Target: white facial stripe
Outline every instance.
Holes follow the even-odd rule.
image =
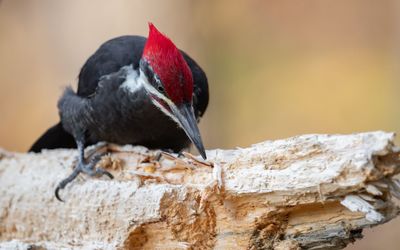
[[[174,121],[180,126],[181,126],[179,122],[173,114],[163,107],[160,103],[153,99],[152,98],[152,103],[157,107],[164,113]]]
[[[144,73],[140,70],[139,79],[140,80],[147,91],[156,96],[164,101],[169,105],[174,105],[174,103],[164,95],[162,94],[157,90],[149,83],[147,78]]]
[[[122,83],[121,87],[126,88],[129,92],[133,93],[137,91],[143,87],[149,92],[155,96],[156,96],[164,101],[170,106],[175,106],[173,102],[154,88],[148,81],[148,80],[144,73],[140,70],[140,72],[138,75],[137,71],[133,70],[132,65],[128,65],[130,66],[126,66],[122,67],[122,70],[125,70],[126,74],[126,80]],[[161,105],[156,105],[159,106]]]
[[[147,78],[140,69],[139,75],[134,69],[133,71],[132,65],[128,65],[130,66],[125,66],[120,69],[125,70],[126,74],[126,80],[122,83],[121,87],[132,93],[134,93],[139,90],[143,87],[150,93],[156,96],[166,102],[170,106],[176,108],[172,101],[171,101],[166,97],[160,93],[149,83]],[[152,98],[152,103],[164,113],[176,122],[180,126],[179,122],[171,112],[170,112],[158,102]]]
[[[136,70],[134,70],[132,66],[133,65],[123,66],[122,70],[125,70],[126,74],[126,80],[122,83],[121,87],[127,89],[129,92],[134,93],[139,90],[143,87],[143,85],[142,81],[139,81],[139,76]]]
[[[149,93],[157,97],[162,100],[173,110],[178,110],[175,104],[168,98],[155,89],[148,81],[148,80],[144,73],[140,70],[138,81]],[[152,103],[164,113],[177,123],[180,127],[182,127],[181,125],[175,116],[164,107],[156,100],[152,98]]]

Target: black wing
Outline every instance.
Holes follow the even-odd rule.
[[[74,140],[73,136],[66,132],[62,126],[61,122],[60,122],[47,130],[31,147],[29,150],[31,152],[39,152],[43,149],[67,148],[75,148],[76,146],[75,140]]]

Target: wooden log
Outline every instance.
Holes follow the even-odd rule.
[[[39,154],[29,153],[25,154],[0,151],[0,249],[224,249],[339,249],[361,237],[363,228],[379,225],[392,219],[398,214],[399,210],[392,197],[400,197],[399,181],[393,177],[400,171],[399,149],[394,144],[394,133],[378,132],[347,135],[306,135],[280,140],[263,142],[250,147],[231,150],[207,150],[209,160],[205,162],[189,154],[179,158],[175,155],[165,154],[158,160],[159,151],[150,151],[143,147],[121,146],[105,144],[100,151],[110,152],[98,164],[113,173],[115,180],[81,176],[60,193],[66,202],[58,202],[53,195],[57,184],[70,173],[76,161],[76,150],[46,150]],[[88,155],[93,153],[95,146],[86,150]]]

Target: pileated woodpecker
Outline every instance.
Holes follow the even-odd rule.
[[[208,82],[205,74],[198,64],[184,52],[179,50],[170,39],[158,31],[154,25],[149,23],[149,35],[147,39],[140,36],[124,36],[115,38],[106,42],[89,58],[80,71],[77,94],[70,88],[66,89],[58,102],[58,106],[61,122],[49,129],[41,138],[35,142],[30,151],[38,152],[42,149],[65,148],[77,147],[79,152],[77,165],[72,174],[61,182],[55,190],[56,197],[61,201],[58,192],[82,172],[91,176],[107,175],[112,178],[111,174],[100,168],[94,169],[95,162],[86,162],[84,155],[84,147],[101,141],[105,141],[120,144],[130,144],[143,145],[149,148],[167,149],[178,152],[189,146],[191,141],[205,160],[206,155],[197,124],[198,120],[206,110],[208,103]]]

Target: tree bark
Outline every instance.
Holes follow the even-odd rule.
[[[394,133],[372,132],[348,135],[306,135],[280,140],[263,142],[250,147],[231,150],[207,150],[208,163],[188,154],[179,158],[170,154],[160,154],[142,147],[122,146],[105,144],[100,151],[110,152],[97,164],[112,172],[116,179],[93,178],[82,175],[59,193],[66,201],[61,203],[54,198],[54,190],[58,182],[70,174],[76,160],[76,150],[46,150],[39,154],[29,153],[25,154],[0,151],[0,249],[224,249],[340,249],[362,236],[362,229],[384,223],[395,217],[400,212],[392,197],[400,197],[399,181],[392,177],[400,171],[399,149],[394,144]],[[88,155],[101,146],[87,148]]]

